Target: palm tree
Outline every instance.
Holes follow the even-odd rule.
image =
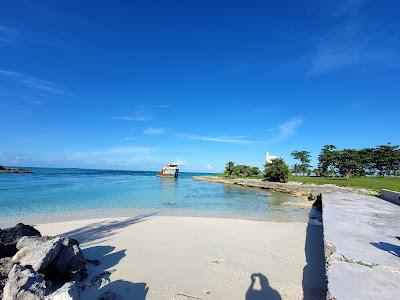
[[[230,161],[226,164],[224,172],[225,177],[232,178],[233,176],[234,166],[234,162]]]

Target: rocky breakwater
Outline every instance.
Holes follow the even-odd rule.
[[[14,227],[4,230],[0,230],[0,299],[6,300],[17,299],[27,299],[31,300],[48,299],[77,299],[79,295],[78,283],[82,280],[86,278],[86,261],[79,246],[78,241],[70,238],[61,236],[57,237],[43,236],[34,227],[20,223]]]

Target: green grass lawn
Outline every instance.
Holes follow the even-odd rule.
[[[289,177],[289,181],[293,181],[298,182],[316,184],[334,184],[338,186],[352,187],[359,188],[366,188],[378,192],[382,189],[387,189],[400,192],[400,178],[378,177],[355,177],[348,179],[340,177],[333,178],[331,177],[320,177],[298,176],[291,176]],[[214,174],[211,176],[223,177],[223,174]]]
[[[365,188],[376,191],[380,191],[380,189],[387,189],[396,191],[400,191],[400,178],[376,177],[356,177],[348,179],[344,178],[320,177],[295,176],[290,176],[288,181],[293,181],[297,182],[319,184],[334,184],[338,186]]]

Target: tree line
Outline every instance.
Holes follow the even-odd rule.
[[[235,163],[231,161],[226,164],[224,171],[224,177],[231,178],[263,178],[269,181],[280,182],[287,182],[289,175],[289,168],[282,158],[278,158],[269,163],[265,164],[264,172],[260,172],[260,168],[246,165],[235,165]]]
[[[324,145],[318,157],[318,166],[313,169],[311,165],[311,155],[309,151],[304,150],[298,151],[292,151],[291,156],[297,161],[290,170],[282,158],[273,159],[271,163],[266,163],[262,173],[258,167],[243,165],[236,165],[231,161],[226,164],[224,172],[224,176],[228,178],[247,178],[252,177],[263,178],[270,181],[283,182],[287,181],[290,173],[297,175],[311,175],[323,177],[332,177],[339,176],[349,178],[353,176],[400,176],[400,146],[389,145],[380,145],[374,148],[352,149],[338,149],[333,145]]]
[[[325,145],[322,149],[318,157],[318,166],[314,173],[318,176],[342,176],[348,178],[351,176],[379,175],[378,176],[400,176],[400,150],[399,146],[389,145],[381,145],[374,148],[352,149],[338,149],[333,145]]]
[[[333,145],[324,145],[318,157],[318,167],[312,170],[310,163],[311,153],[307,151],[292,151],[291,156],[298,162],[293,165],[291,172],[295,175],[312,175],[326,177],[331,177],[340,176],[348,178],[352,176],[364,176],[368,175],[373,176],[396,176],[400,175],[400,150],[399,146],[388,145],[381,145],[374,148],[352,149],[338,149]]]

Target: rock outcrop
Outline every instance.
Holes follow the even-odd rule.
[[[0,244],[1,254],[5,256],[0,258],[0,299],[10,300],[15,299],[32,300],[41,299],[78,299],[78,291],[77,282],[85,278],[86,273],[86,261],[80,248],[78,241],[67,237],[55,237],[41,236],[40,232],[28,225],[19,224],[14,227],[4,231],[0,231]]]
[[[11,270],[8,275],[8,279],[3,292],[3,300],[14,300],[18,299],[29,300],[44,299],[48,291],[45,280],[43,275],[36,272],[30,267],[26,267],[16,264]]]
[[[21,237],[28,236],[41,236],[40,232],[33,227],[29,225],[25,225],[19,222],[15,227],[5,230],[0,230],[0,258],[13,256],[17,250],[16,246]]]

